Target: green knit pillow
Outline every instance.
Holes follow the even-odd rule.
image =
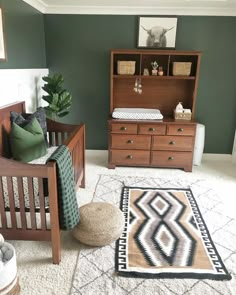
[[[28,162],[43,156],[47,153],[47,147],[45,142],[44,137],[43,131],[39,123],[36,118],[35,118],[22,128],[13,122],[10,134],[10,141],[12,154],[14,159],[23,162]]]

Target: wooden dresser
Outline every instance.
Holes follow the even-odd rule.
[[[137,120],[109,119],[109,153],[108,168],[114,168],[117,166],[132,166],[181,168],[187,171],[192,171],[192,166],[196,127],[196,123],[194,117],[199,71],[201,53],[196,51],[144,50],[111,50],[110,104],[110,114],[111,116],[114,108],[155,108],[160,110],[164,117],[163,120]],[[175,120],[173,117],[173,111],[180,100],[184,107],[192,110],[192,120]],[[117,75],[117,62],[120,61],[135,61],[135,71],[134,75]],[[173,76],[173,62],[191,62],[191,73],[187,76]],[[164,70],[164,76],[143,76],[144,69],[148,69],[151,74],[151,62],[156,61]],[[140,94],[134,91],[134,85],[137,79],[142,85],[142,93]]]

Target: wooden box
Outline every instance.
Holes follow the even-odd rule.
[[[176,113],[174,109],[174,116],[175,120],[191,120],[192,114],[192,113],[177,112]]]

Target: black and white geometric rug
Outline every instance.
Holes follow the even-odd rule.
[[[90,247],[80,244],[80,253],[75,270],[74,277],[70,294],[95,295],[122,295],[126,294],[135,295],[151,295],[155,294],[162,295],[231,295],[236,294],[236,220],[229,216],[224,210],[222,201],[215,190],[210,186],[208,182],[202,179],[188,180],[180,179],[133,177],[110,175],[101,175],[96,186],[93,201],[100,202],[108,202],[119,207],[121,193],[124,186],[131,187],[170,188],[190,188],[200,209],[206,223],[212,240],[216,249],[229,273],[232,277],[230,281],[224,280],[196,279],[190,278],[176,279],[164,278],[156,279],[134,278],[119,276],[115,270],[115,242],[105,247]]]
[[[119,274],[128,277],[157,278],[185,278],[204,279],[227,280],[231,279],[231,276],[226,269],[222,261],[212,240],[199,208],[193,195],[191,189],[176,188],[172,189],[168,188],[156,188],[124,187],[122,191],[121,200],[121,209],[125,217],[125,227],[121,237],[118,239],[116,249],[116,269]]]

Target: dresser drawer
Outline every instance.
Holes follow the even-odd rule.
[[[139,124],[138,131],[139,134],[148,134],[153,135],[151,134],[158,135],[165,135],[166,129],[166,125],[163,125],[159,124],[161,125],[156,124],[158,125],[152,124]]]
[[[150,161],[150,153],[149,151],[125,150],[111,150],[110,152],[111,157],[111,161],[113,164],[122,165],[149,165]]]
[[[154,151],[152,152],[151,153],[151,165],[159,166],[164,167],[178,167],[191,166],[192,164],[192,152],[180,152],[174,151],[176,152],[170,151]]]
[[[116,149],[144,149],[150,150],[151,142],[151,136],[145,135],[131,135],[133,134],[128,135],[124,135],[112,134],[111,137],[111,148]]]
[[[123,123],[125,124],[120,123],[114,124],[116,123],[112,123],[111,126],[111,131],[112,133],[116,133],[137,134],[137,130],[138,128],[137,124],[133,124]]]
[[[196,125],[192,125],[178,124],[171,124],[167,126],[167,135],[185,135],[194,136],[195,134]]]
[[[163,150],[188,151],[192,151],[194,146],[194,137],[190,136],[153,136],[152,150]]]

